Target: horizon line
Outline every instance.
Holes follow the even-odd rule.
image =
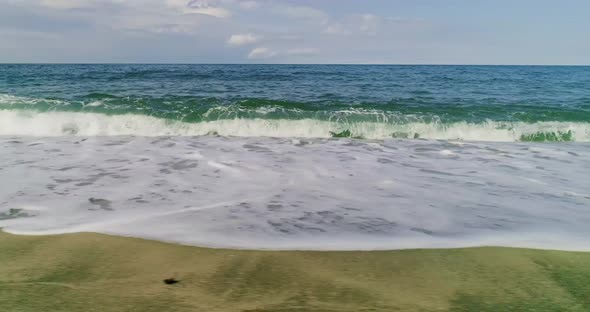
[[[542,66],[565,67],[589,67],[590,64],[484,64],[486,63],[480,64],[442,63],[213,63],[167,62],[0,62],[0,65],[259,65],[285,65],[289,66],[298,65],[308,66],[313,65],[325,66],[329,65],[342,66],[524,66]]]

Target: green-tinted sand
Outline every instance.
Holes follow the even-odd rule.
[[[80,234],[53,236],[15,236],[0,232],[0,312],[102,311],[381,311],[590,311],[590,253],[582,253],[499,248],[362,252],[294,252],[225,250],[189,247],[144,240],[93,234]],[[181,280],[180,284],[166,285],[161,281],[169,276]]]

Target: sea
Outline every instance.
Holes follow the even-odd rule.
[[[590,251],[590,67],[573,66],[300,65],[1,64],[0,69],[0,228],[9,233],[31,235],[94,232],[210,247],[256,249],[355,250],[500,246]]]

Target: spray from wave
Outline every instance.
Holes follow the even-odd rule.
[[[488,121],[480,123],[459,122],[451,123],[431,123],[417,122],[401,123],[358,121],[354,122],[319,120],[309,118],[293,120],[279,119],[245,118],[223,119],[193,123],[134,114],[110,115],[98,113],[66,112],[40,112],[28,110],[0,110],[0,135],[37,136],[192,136],[211,135],[253,137],[295,137],[314,138],[347,137],[370,139],[405,138],[414,139],[488,141],[571,141],[586,142],[590,141],[590,124],[571,122],[539,122],[533,123]]]

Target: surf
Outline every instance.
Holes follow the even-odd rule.
[[[1,109],[0,114],[0,135],[7,136],[194,136],[215,135],[237,137],[323,138],[342,137],[376,140],[396,138],[401,139],[452,140],[502,142],[532,141],[541,142],[590,142],[590,123],[549,121],[532,123],[499,121],[488,120],[478,123],[462,121],[449,123],[437,122],[405,122],[384,120],[378,121],[325,120],[309,118],[293,119],[231,118],[193,122],[136,114],[106,114],[100,113],[52,111],[40,112],[32,110],[12,109]]]

